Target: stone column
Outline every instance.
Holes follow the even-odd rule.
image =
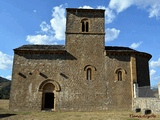
[[[136,89],[134,87],[134,83],[137,83],[137,78],[136,65],[136,59],[135,54],[132,54],[130,58],[130,64],[131,78],[131,83],[132,97],[132,109],[134,106],[134,98],[136,98],[137,97],[135,93],[136,93]],[[136,87],[136,86],[135,85],[135,87]]]
[[[133,84],[134,94],[134,98],[137,98],[138,96],[138,84],[136,83]]]
[[[130,61],[130,65],[131,75],[131,81],[134,82],[132,83],[137,82],[137,77],[136,64],[136,59],[135,55],[131,55]]]

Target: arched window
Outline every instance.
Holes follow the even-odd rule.
[[[118,71],[117,75],[118,73],[118,81],[122,81],[122,71]]]
[[[117,68],[119,69],[116,69],[114,73],[115,75],[115,80],[118,81],[125,81],[127,72],[125,72],[127,71],[121,68]]]
[[[88,68],[87,71],[87,80],[91,80],[92,78],[92,72],[91,68]]]
[[[82,32],[88,32],[89,30],[89,24],[88,19],[85,19],[81,21],[82,25]]]
[[[88,65],[84,67],[85,75],[85,79],[88,80],[94,80],[94,76],[96,69],[94,66]]]

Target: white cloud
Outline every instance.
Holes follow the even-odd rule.
[[[150,18],[154,17],[159,18],[160,16],[160,0],[110,0],[109,4],[109,8],[116,11],[118,13],[119,13],[125,10],[131,6],[137,6],[138,8],[142,8],[146,10],[148,13],[149,11],[149,16]]]
[[[0,75],[0,77],[5,78],[9,80],[13,79],[12,78],[12,76],[8,75],[10,76],[6,76]]]
[[[11,80],[11,76],[7,76],[4,78]]]
[[[151,71],[150,69],[150,76],[152,76],[156,74],[156,70],[152,69]]]
[[[139,47],[142,43],[142,41],[141,41],[137,43],[132,43],[130,47],[130,48],[135,49]]]
[[[150,66],[153,68],[160,67],[160,58],[156,61],[152,61],[150,62]]]
[[[105,23],[108,24],[112,22],[115,18],[116,17],[112,10],[111,9],[104,6],[98,6],[97,9],[104,9],[105,11]]]
[[[105,11],[105,23],[108,24],[112,22],[115,18],[116,17],[112,10],[104,6],[97,6],[96,10],[97,9],[104,9]],[[86,5],[82,7],[78,7],[80,8],[85,9],[94,9],[94,8],[90,6],[86,6]]]
[[[105,39],[106,42],[111,41],[112,41],[117,38],[120,32],[120,30],[116,30],[115,28],[110,28],[112,29],[108,28],[104,31],[106,32]]]
[[[0,69],[4,70],[9,69],[11,69],[12,68],[13,58],[12,56],[5,54],[0,51]]]
[[[32,44],[53,44],[56,42],[54,41],[63,40],[65,39],[65,28],[66,24],[65,11],[65,7],[62,5],[59,6],[53,7],[52,16],[53,17],[50,21],[50,24],[47,24],[44,20],[40,25],[41,31],[39,31],[37,35],[27,35],[26,41],[27,41]]]
[[[86,5],[82,6],[84,7],[80,7],[78,8],[87,9],[92,9],[94,8]]]
[[[65,9],[63,5],[59,5],[61,6],[57,6],[53,8],[53,10],[52,14],[53,18],[50,20],[51,26],[54,32],[54,35],[55,39],[60,40],[64,40],[65,38],[66,19],[65,14]]]
[[[155,76],[157,77],[153,77],[152,80],[156,80],[160,81],[160,76]]]
[[[30,42],[28,43],[37,44],[51,44],[51,43],[54,39],[54,37],[53,36],[43,35],[28,35],[26,41]]]
[[[109,7],[109,8],[114,10],[118,13],[123,11],[129,7],[133,4],[133,0],[110,0]]]
[[[150,18],[154,17],[159,18],[160,16],[160,3],[159,5],[157,4],[156,4],[152,6],[151,7],[148,11],[149,11],[149,16]]]
[[[58,45],[58,43],[56,42],[54,42],[53,45]]]
[[[46,32],[48,32],[50,30],[51,26],[49,25],[44,21],[40,24],[41,31]]]

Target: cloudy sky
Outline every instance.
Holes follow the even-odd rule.
[[[114,46],[124,46],[132,48],[139,51],[150,53],[153,56],[149,63],[150,71],[151,85],[153,86],[157,85],[160,80],[160,42],[159,44],[160,36],[160,0],[25,0],[0,0],[0,57],[0,76],[11,79],[13,58],[13,49],[25,44],[65,44],[65,24],[66,19],[65,12],[65,8],[78,8],[101,9],[105,9],[105,28],[106,34],[105,41],[105,45]]]

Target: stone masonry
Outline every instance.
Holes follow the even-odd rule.
[[[24,45],[18,48],[14,49],[14,56],[10,102],[10,110],[38,111],[50,109],[54,111],[88,111],[124,109],[127,110],[131,110],[133,105],[133,99],[134,92],[133,87],[133,83],[139,83],[139,86],[150,85],[148,62],[151,57],[150,54],[134,50],[127,47],[109,46],[105,46],[105,33],[104,22],[105,24],[104,10],[88,9],[78,9],[66,8],[66,45]]]

